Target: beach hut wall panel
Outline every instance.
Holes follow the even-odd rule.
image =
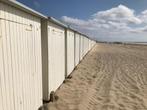
[[[82,48],[83,46],[82,51],[82,58],[85,56],[84,51],[85,51],[84,44],[84,36],[82,34]]]
[[[91,40],[91,47],[93,47],[93,40]]]
[[[89,42],[88,37],[86,41],[87,53],[89,50]]]
[[[82,59],[84,56],[84,49],[85,51],[84,46],[84,36],[82,34]]]
[[[80,60],[80,35],[77,33],[76,32],[75,39],[75,66],[78,65],[78,64]]]
[[[92,40],[88,39],[89,48],[89,52],[91,49],[91,41]]]
[[[48,94],[47,94],[49,98],[49,94],[52,92],[50,91],[55,91],[63,82],[65,78],[65,29],[51,22],[48,22],[48,85],[49,83],[48,88]]]
[[[89,37],[87,43],[88,41],[88,48],[87,46],[88,50],[89,52],[90,50],[90,48],[89,41],[90,43],[89,39]]]
[[[92,41],[92,46],[93,48],[96,43],[93,39]]]
[[[83,53],[85,57],[86,53],[86,37],[83,36],[84,40],[83,42],[84,42],[83,47],[84,51],[83,49],[84,53]]]
[[[86,54],[89,50],[89,45],[88,38],[86,38]]]
[[[94,47],[96,43],[93,39],[93,47]]]
[[[0,110],[37,110],[42,104],[42,78],[41,47],[41,39],[40,18],[38,17],[23,11],[13,6],[11,6],[6,3],[4,3],[0,1]]]
[[[81,34],[80,36],[80,62],[83,58],[84,54],[84,38]]]
[[[89,50],[89,44],[88,39],[89,38],[85,37],[85,54],[87,54]]]
[[[93,48],[93,40],[90,40],[89,44],[91,49]]]
[[[91,44],[93,49],[93,47],[94,43],[92,39]]]
[[[91,39],[90,44],[92,50],[93,45],[93,41]]]
[[[88,53],[89,49],[89,42],[87,37],[86,42],[86,53]]]
[[[79,35],[79,59],[81,62],[82,56],[82,52],[81,54],[82,50],[82,43],[81,45],[82,41],[81,43],[82,38],[80,34]]]
[[[89,38],[89,50],[91,50],[91,40]]]
[[[87,39],[83,34],[83,58],[86,54],[86,39]]]
[[[43,85],[43,100],[49,100],[48,96],[49,92],[49,60],[48,45],[48,38],[49,40],[48,35],[48,20],[43,20],[45,19],[41,20],[41,37],[42,35],[41,40],[42,44],[41,42],[42,46],[42,71]]]
[[[72,31],[68,29],[67,32],[67,75],[69,75],[73,70],[75,66],[75,61],[74,63],[75,59],[75,55],[74,57],[75,53],[75,51],[74,53],[75,49],[75,45],[74,47],[75,43],[74,40],[75,42],[75,38],[74,31]]]

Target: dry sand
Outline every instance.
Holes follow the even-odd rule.
[[[84,59],[78,66],[76,70],[72,74],[72,79],[68,79],[60,88],[55,94],[59,97],[57,101],[47,104],[49,110],[147,110],[147,46],[124,45],[108,44],[97,44],[93,49]]]

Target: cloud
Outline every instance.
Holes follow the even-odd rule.
[[[141,27],[130,30],[130,32],[135,33],[146,33],[147,31],[147,26],[143,26],[145,27]]]
[[[143,23],[147,23],[147,10],[145,10],[137,17],[142,20]]]
[[[113,8],[109,10],[97,12],[97,13],[93,15],[94,18],[107,20],[109,21],[122,22],[129,23],[140,24],[141,22],[141,20],[136,17],[135,18],[134,10],[130,9],[125,6],[121,5],[120,5],[117,7]]]
[[[88,20],[83,20],[81,19],[64,16],[61,19],[62,21],[81,31],[84,33],[96,38],[99,40],[99,38],[109,39],[109,36],[111,36],[110,38],[115,41],[116,37],[119,41],[119,36],[125,35],[129,37],[132,33],[133,34],[132,37],[135,34],[139,34],[143,35],[143,33],[146,33],[147,35],[147,10],[144,11],[137,15],[136,16],[135,10],[129,8],[123,5],[119,5],[119,6],[112,8],[108,10],[103,11],[99,11],[90,16]],[[113,37],[114,35],[114,39],[112,39]],[[147,36],[146,39],[147,41]],[[145,34],[144,35],[145,37]]]

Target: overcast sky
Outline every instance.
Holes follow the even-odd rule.
[[[147,0],[17,0],[32,8],[48,16],[52,16],[68,24],[84,33],[85,33],[92,37],[98,39],[96,40],[113,41],[140,41],[147,42]]]

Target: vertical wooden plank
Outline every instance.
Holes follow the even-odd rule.
[[[39,60],[39,63],[37,67],[38,68],[37,72],[38,70],[38,79],[36,80],[40,80],[39,84],[39,88],[41,88],[37,90],[39,90],[38,103],[37,107],[41,106],[43,101],[43,97],[42,88],[43,90],[42,85],[42,65],[41,52],[41,20],[39,19],[37,19],[37,24],[39,25],[37,25],[38,39],[38,43],[37,44],[38,48],[35,49],[39,51],[37,59]]]
[[[37,104],[40,100],[38,97],[40,96],[38,95],[37,97],[37,92],[38,93],[41,91],[39,89],[41,89],[40,86],[41,76],[38,82],[37,83],[36,78],[37,80],[40,74],[40,72],[38,71],[36,71],[37,62],[36,61],[36,57],[39,56],[40,56],[40,58],[42,57],[38,54],[39,55],[35,54],[36,52],[36,46],[35,48],[36,44],[35,46],[36,38],[37,37],[39,37],[34,33],[37,33],[37,22],[35,18],[33,17],[32,16],[33,20],[32,18],[33,30],[32,32],[33,36],[33,41],[32,39],[33,43],[32,41],[33,46],[32,44],[33,50],[33,62],[32,63],[34,64],[33,69],[33,86],[34,84],[33,88],[34,96],[33,100],[35,100],[33,104],[33,106],[36,110],[37,109],[37,105],[39,104]],[[38,86],[38,90],[36,86],[38,85]],[[39,42],[38,45],[41,45]],[[39,48],[38,48],[39,50],[41,49]],[[38,30],[39,32],[39,29]],[[40,41],[41,43],[41,40]]]
[[[31,85],[32,87],[31,78],[32,70],[31,72],[32,67],[31,62],[32,64],[31,53],[31,47],[32,49],[31,42],[32,38],[31,31],[26,30],[27,32],[27,37],[26,35],[27,41],[27,48],[28,54],[27,52],[28,56],[28,60],[27,58],[28,62],[27,66],[28,70],[28,73],[27,71],[28,76],[29,88],[28,89],[29,93],[28,91],[29,96],[28,94],[29,102],[30,102],[29,105],[29,109],[32,109],[32,104],[31,106],[32,100],[32,90]],[[29,15],[27,15],[27,19],[26,19],[28,24],[32,24],[30,22]],[[27,29],[29,27],[28,25]]]
[[[77,52],[76,57],[77,55],[77,61],[76,66],[79,62],[79,35],[77,33],[76,42],[77,47],[76,48]]]
[[[33,88],[32,93],[33,91],[33,109],[36,108],[36,100],[35,102],[36,96],[35,98],[36,94],[35,88],[36,86],[36,80],[35,79],[38,74],[36,73],[35,68],[36,64],[35,63],[35,56],[36,58],[35,53],[35,31],[36,29],[34,16],[33,15],[31,21],[32,19],[32,26],[33,24],[32,31],[32,37],[33,35],[32,40],[32,48],[33,52],[32,50],[32,55],[33,63],[32,61],[33,67],[32,80]],[[39,82],[38,83],[40,83],[40,79]],[[39,85],[40,84],[38,84],[38,85]]]
[[[3,26],[2,32],[3,40],[3,44],[4,50],[3,48],[4,52],[4,59],[5,73],[4,72],[5,85],[6,89],[5,87],[6,92],[5,90],[5,95],[4,95],[6,99],[6,106],[7,104],[6,109],[10,109],[11,107],[11,102],[8,102],[12,100],[9,100],[10,96],[10,91],[9,87],[10,89],[9,78],[10,67],[11,69],[10,65],[11,65],[9,58],[11,58],[8,56],[11,56],[9,46],[8,40],[8,36],[7,29],[8,31],[7,26],[7,21],[3,20],[2,24]],[[5,19],[6,17],[6,15],[7,11],[6,13],[7,10],[4,4],[3,7],[4,12],[3,15]]]
[[[84,56],[84,38],[82,34],[82,60]]]
[[[27,41],[27,31],[26,33],[27,26],[25,25],[23,25],[23,38],[22,36],[23,44],[23,50],[24,48],[23,52],[24,58],[23,56],[24,61],[23,59],[24,63],[23,62],[24,66],[24,84],[25,92],[24,90],[25,102],[25,108],[28,109],[29,109],[29,102],[30,104],[29,99],[29,86],[28,73],[29,69],[28,71],[28,53],[27,44],[28,46]],[[27,19],[26,21],[27,15],[26,13],[23,13],[23,22],[24,24],[28,24]]]
[[[25,37],[25,26],[24,25],[20,25],[20,30],[21,28],[20,32],[21,32],[20,40],[19,44],[21,45],[20,51],[21,55],[21,67],[22,81],[22,85],[23,99],[22,103],[23,107],[23,110],[26,110],[27,108],[27,101],[26,100],[27,98],[25,94],[26,92],[25,91],[27,90],[25,84],[26,84],[25,81],[26,81],[25,78],[25,70],[26,72],[25,67],[26,69],[25,60],[26,60],[25,57],[26,59],[25,52],[25,39],[24,41]],[[24,24],[24,18],[25,20],[24,15],[24,14],[23,12],[21,18],[20,22]]]
[[[42,68],[41,53],[41,29],[40,25],[41,27],[40,22],[41,22],[40,19],[36,18],[32,18],[35,20],[33,20],[34,24],[33,22],[34,28],[34,36],[33,34],[34,40],[34,56],[35,60],[34,58],[35,68],[34,66],[35,72],[34,70],[35,74],[34,87],[36,93],[35,93],[37,97],[36,98],[36,103],[33,104],[35,104],[34,106],[37,110],[42,103]]]
[[[65,50],[65,79],[67,76],[67,29],[65,29],[65,42],[64,40],[65,44],[65,48],[64,46]]]
[[[23,70],[24,66],[23,65],[23,60],[22,62],[23,58],[22,55],[23,57],[23,46],[22,48],[23,44],[22,38],[23,34],[23,30],[22,29],[23,25],[22,24],[18,24],[18,30],[17,31],[19,32],[18,36],[17,40],[18,38],[17,44],[16,42],[18,50],[18,54],[19,58],[18,56],[19,67],[18,65],[19,69],[18,68],[19,72],[18,75],[19,73],[19,77],[20,81],[19,79],[20,85],[20,103],[19,103],[21,107],[22,110],[25,110],[24,103],[24,93],[23,80],[24,74]],[[18,17],[17,22],[22,23],[22,19],[23,13],[20,13],[22,12],[18,10],[17,14],[18,13],[19,13]]]
[[[4,29],[4,23],[1,19],[0,21],[2,28],[0,29],[1,31],[1,35],[0,42],[1,40],[0,44],[1,46],[0,47],[1,53],[0,51],[1,61],[2,61],[1,64],[1,72],[0,76],[1,80],[1,86],[2,96],[2,100],[1,100],[3,105],[1,106],[3,106],[3,110],[7,110],[7,105],[8,107],[7,103],[7,99],[6,84],[5,73],[5,69],[4,60],[5,62],[4,57],[4,50],[2,49],[6,48],[4,46],[4,39],[3,41],[4,37],[3,33]]]
[[[74,32],[74,47],[73,45],[74,49],[74,69],[76,65],[76,32]]]
[[[23,76],[22,71],[22,67],[21,56],[22,58],[21,52],[22,54],[21,49],[22,45],[21,38],[22,35],[20,34],[22,34],[21,29],[22,24],[18,24],[18,33],[19,31],[18,38],[18,46],[19,44],[18,48],[18,52],[19,58],[18,56],[19,60],[18,59],[19,63],[19,74],[18,72],[19,76],[19,78],[20,86],[19,84],[20,88],[20,103],[19,103],[21,107],[21,110],[23,110],[23,77],[22,79]],[[17,22],[22,23],[21,20],[22,13],[18,10],[19,15],[18,16]]]
[[[0,79],[1,77],[1,83],[2,87],[1,85],[2,89],[2,95],[3,109],[6,110],[7,110],[7,100],[6,93],[7,95],[6,88],[6,84],[5,73],[5,69],[4,65],[5,67],[4,62],[4,51],[3,53],[4,43],[3,45],[4,41],[2,39],[4,39],[4,35],[3,34],[5,30],[4,31],[5,26],[4,28],[5,24],[3,20],[0,20],[1,24],[1,28],[2,26],[1,30],[1,44],[2,42],[1,47],[1,49],[2,53],[1,51],[2,65],[1,63],[2,74],[0,74],[1,75]],[[1,16],[3,19],[4,15],[4,4],[1,3],[1,8],[0,6],[1,10]]]
[[[3,68],[3,55],[2,44],[3,46],[2,39],[2,31],[1,33],[3,26],[2,28],[1,18],[0,20],[0,100],[1,98],[0,103],[0,110],[4,110],[4,106],[3,108],[4,104],[3,97],[3,92],[2,94],[3,90],[4,86],[3,88],[3,81],[2,83],[4,71]],[[1,7],[2,9],[2,4],[0,2],[0,16],[2,16],[2,10]]]
[[[41,51],[41,20],[37,18],[35,18],[35,24],[36,28],[35,29],[37,36],[33,36],[35,37],[35,42],[36,42],[35,46],[36,44],[35,49],[37,53],[36,56],[36,62],[37,60],[36,66],[36,70],[37,68],[36,73],[36,81],[37,83],[36,88],[38,92],[36,93],[37,97],[37,105],[36,106],[37,108],[41,106],[43,101],[43,96],[42,89],[43,91],[42,84],[42,63],[41,54],[42,56]],[[39,84],[39,89],[38,87]]]
[[[27,65],[28,70],[27,75],[28,73],[28,81],[29,85],[28,88],[29,86],[28,90],[29,92],[28,93],[29,105],[29,109],[32,109],[32,104],[31,106],[32,100],[32,87],[31,89],[32,85],[31,79],[32,69],[31,71],[32,67],[31,62],[32,64],[31,53],[32,53],[31,50],[32,46],[31,45],[32,40],[31,42],[32,38],[32,34],[31,31],[26,29],[27,34],[26,39],[27,37],[27,50],[28,60],[27,58],[28,62]],[[28,13],[27,16],[27,18],[26,19],[28,24],[31,25]],[[30,28],[30,26],[25,27],[28,28]]]
[[[75,40],[75,48],[76,52],[75,55],[75,59],[76,65],[79,63],[80,59],[80,38],[78,33],[76,33]]]
[[[53,30],[51,26],[49,24],[48,29],[48,63],[49,61],[48,68],[48,75],[49,73],[48,78],[48,82],[46,83],[49,83],[48,87],[49,85],[48,90],[49,88],[48,93],[48,98],[51,91],[52,89],[53,91],[52,83],[53,85],[52,79],[53,81],[53,75],[52,77],[53,70],[53,66],[54,66],[53,62],[53,58],[52,58],[54,53],[53,48],[54,44],[53,46],[54,42],[52,35],[53,34],[52,31]]]
[[[83,56],[83,38],[81,34],[80,36],[80,60],[82,60]]]
[[[21,36],[22,32],[21,31],[22,24],[18,24],[23,22],[21,22],[21,17],[23,12],[19,10],[16,10],[17,18],[18,19],[16,19],[18,23],[17,26],[17,34],[18,32],[17,37],[17,41],[16,42],[17,46],[17,50],[18,58],[17,57],[18,61],[18,65],[19,63],[18,68],[18,74],[19,88],[20,88],[19,91],[20,96],[19,97],[19,103],[21,110],[23,110],[23,89],[22,85],[23,87],[23,82],[22,78],[23,76],[22,72],[22,68],[21,55],[22,57],[21,52],[21,45],[22,47]]]
[[[78,40],[79,46],[79,57],[78,55],[79,59],[79,63],[80,61],[80,55],[81,51],[80,53],[81,48],[80,50],[81,46],[81,41],[80,34],[78,34],[79,42]]]
[[[49,79],[49,73],[48,75],[49,71],[49,67],[48,69],[49,66],[48,53],[49,52],[48,45],[48,40],[50,36],[47,35],[51,32],[50,31],[48,25],[48,20],[43,20],[42,18],[41,23],[41,43],[42,57],[42,70],[43,84],[43,98],[44,100],[48,100],[48,93],[49,87],[48,89],[49,85],[48,79],[49,81],[48,77]]]
[[[18,57],[18,51],[17,36],[18,32],[17,31],[17,23],[13,23],[12,28],[13,26],[13,30],[12,30],[14,34],[13,35],[13,39],[12,37],[13,41],[14,42],[12,42],[14,47],[12,48],[14,48],[13,53],[13,64],[14,68],[13,66],[14,70],[14,82],[15,92],[16,106],[17,108],[21,109],[19,103],[19,95],[20,97],[19,92],[19,84],[18,84],[19,82],[20,84],[18,75],[19,71],[18,68],[19,64],[18,59],[19,55]],[[17,14],[16,10],[13,9],[14,15],[14,20],[17,21],[17,19],[16,12]]]
[[[1,98],[0,103],[0,109],[3,110],[4,110],[3,106],[3,102],[2,89],[3,85],[2,84],[2,80],[1,82],[2,75],[4,71],[3,70],[3,64],[2,51],[2,42],[0,37],[0,53],[1,51],[0,56],[0,100]],[[0,24],[0,26],[1,26],[1,25]]]
[[[79,33],[79,63],[81,59],[81,38]]]
[[[32,41],[33,53],[32,54],[33,60],[32,65],[33,63],[33,72],[32,77],[33,83],[32,81],[33,85],[33,101],[34,99],[33,104],[33,108],[37,109],[36,106],[36,99],[37,101],[36,97],[37,99],[36,92],[37,94],[36,85],[37,84],[36,79],[37,77],[36,76],[38,75],[36,71],[36,59],[35,50],[36,52],[35,47],[35,41],[36,39],[35,38],[36,28],[34,16],[32,16],[32,26],[33,24],[32,31]],[[41,80],[37,81],[40,82],[40,81]]]
[[[14,29],[13,25],[14,27],[13,23],[8,21],[7,24],[6,29],[8,30],[7,34],[8,34],[9,43],[10,53],[9,55],[11,64],[11,71],[9,73],[10,81],[11,91],[8,91],[12,93],[11,94],[12,99],[10,101],[12,102],[12,106],[14,106],[10,108],[13,110],[15,110],[15,105],[14,90],[14,79],[15,81],[14,77],[13,77],[15,72],[14,71],[15,68],[13,67],[16,66],[12,63],[14,62],[13,55],[13,48],[14,50],[13,45],[13,39],[14,41],[13,36],[13,32],[14,34],[13,27]],[[6,6],[8,12],[7,13],[7,17],[5,18],[11,18],[11,21],[13,16],[12,13],[12,8],[10,6]]]
[[[30,38],[29,36],[30,44],[30,53],[29,51],[30,55],[31,63],[30,61],[31,66],[30,64],[31,68],[30,73],[31,71],[30,76],[31,90],[30,88],[31,92],[30,95],[32,96],[31,99],[31,105],[32,103],[31,107],[32,109],[36,107],[34,107],[35,103],[35,90],[34,92],[35,86],[34,80],[35,81],[34,79],[35,75],[34,65],[35,67],[34,60],[34,56],[35,58],[34,53],[34,31],[35,27],[33,23],[33,16],[27,16],[30,18],[29,23],[30,21],[30,26],[31,30],[30,31]]]
[[[24,96],[24,106],[25,110],[29,109],[29,104],[28,104],[29,102],[28,99],[29,101],[28,96],[28,78],[27,75],[28,77],[27,70],[28,72],[27,64],[28,55],[27,57],[27,49],[26,51],[27,47],[26,35],[27,37],[26,29],[26,25],[23,25],[22,34],[23,32],[22,38],[23,52],[22,50],[23,54],[23,69],[24,67],[23,76],[23,80],[24,94],[25,98]],[[23,19],[22,23],[24,24],[27,23],[26,20],[26,13],[23,13]]]
[[[83,38],[81,34],[81,61],[83,57]]]

